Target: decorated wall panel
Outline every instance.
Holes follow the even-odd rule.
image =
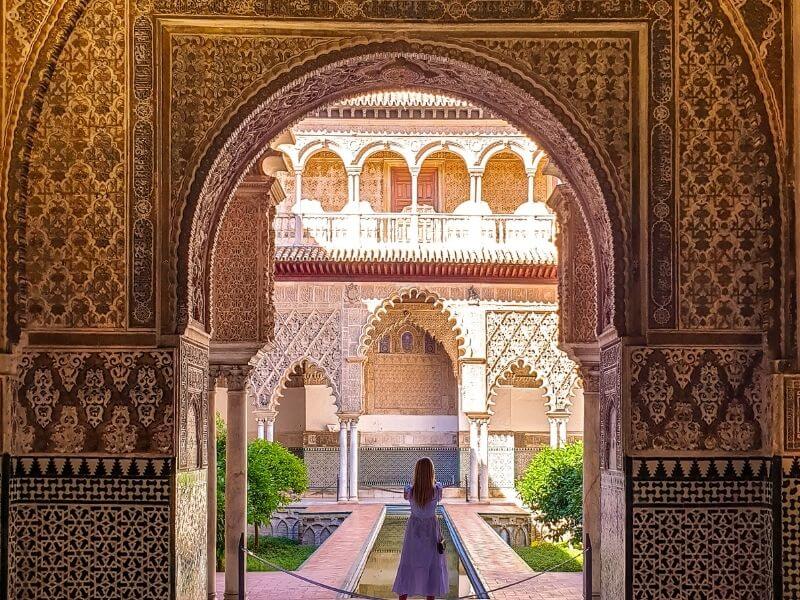
[[[761,364],[762,352],[757,349],[735,348],[692,348],[674,349],[637,348],[631,352],[631,448],[638,451],[676,451],[743,452],[761,449],[768,443],[767,434],[771,411],[767,403]]]
[[[13,600],[32,600],[41,598],[44,590],[50,598],[138,598],[149,600],[163,599],[171,597],[171,480],[174,464],[170,458],[132,458],[39,456],[12,458],[9,485],[9,536],[13,543],[9,544],[9,584]]]
[[[280,394],[283,381],[290,376],[294,366],[302,361],[308,360],[325,373],[331,386],[336,402],[340,401],[342,358],[341,329],[341,309],[327,311],[310,309],[276,311],[275,332],[274,340],[257,355],[257,363],[252,372],[251,379],[258,405],[262,407],[272,406]]]
[[[622,379],[621,365],[622,349],[621,342],[617,342],[602,349],[600,356],[600,385],[599,389],[600,399],[600,464],[601,469],[622,470],[624,450],[623,446]]]
[[[776,300],[779,287],[779,256],[778,177],[768,117],[744,50],[718,3],[707,0],[680,0],[679,80],[681,101],[679,106],[680,214],[680,325],[692,329],[759,329],[765,324],[776,326]]]
[[[29,143],[31,168],[26,174],[25,187],[16,189],[19,198],[27,199],[25,251],[28,327],[119,328],[126,324],[125,141],[125,38],[123,0],[99,0],[90,4],[67,41],[50,81],[39,119],[39,126]],[[36,5],[31,5],[32,16],[36,14]]]
[[[482,199],[488,203],[494,213],[512,214],[522,204],[527,200],[527,192],[528,188],[526,172],[522,160],[515,154],[508,152],[501,152],[490,159],[487,164],[483,175],[482,186]]]
[[[486,318],[487,389],[491,395],[493,389],[515,363],[525,364],[533,370],[538,378],[542,379],[550,410],[568,410],[571,400],[577,380],[576,366],[564,352],[558,348],[558,315],[555,311],[549,312],[523,311],[487,311]]]
[[[626,598],[626,557],[628,553],[626,549],[626,514],[625,477],[621,471],[606,470],[601,470],[601,489],[600,502],[602,557],[601,568],[602,598]]]
[[[783,599],[800,597],[800,458],[784,458],[782,462],[782,486],[780,491],[782,527],[781,534],[782,552]]]
[[[175,541],[176,600],[199,600],[208,596],[206,573],[208,545],[202,542],[207,539],[207,470],[200,470],[180,472],[176,478]]]
[[[453,365],[442,345],[420,328],[405,325],[382,335],[370,350],[365,367],[365,414],[392,414],[453,415],[457,413],[458,403],[458,391]],[[408,341],[407,346],[402,343]]]
[[[682,597],[699,597],[722,600],[761,598],[773,599],[773,522],[771,460],[758,458],[738,460],[726,459],[695,460],[683,459],[634,460],[632,464],[633,596],[667,600]]]
[[[23,454],[39,453],[78,454],[92,452],[111,454],[171,454],[174,450],[174,364],[172,351],[147,351],[71,352],[34,352],[22,354],[18,375],[19,384],[13,409],[13,451]]]
[[[800,377],[786,377],[784,380],[784,447],[786,451],[795,452],[800,450]]]
[[[212,417],[208,413],[209,352],[207,347],[182,339],[180,349],[178,404],[178,470],[195,470],[205,466],[207,462],[208,428],[208,419]]]
[[[271,177],[263,181],[246,180],[229,204],[219,230],[214,254],[212,276],[212,322],[214,341],[266,341],[271,337],[273,325],[271,303],[273,279],[274,234],[270,225],[273,209],[270,198]]]

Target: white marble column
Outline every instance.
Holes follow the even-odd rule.
[[[476,174],[476,185],[475,202],[479,204],[482,200],[482,178],[483,172]]]
[[[559,439],[558,434],[558,420],[554,417],[548,417],[548,421],[550,429],[550,448],[558,448]]]
[[[247,520],[247,420],[248,410],[245,389],[247,371],[245,367],[233,366],[225,370],[228,391],[227,416],[226,470],[225,487],[225,600],[238,600],[240,591],[238,577],[239,547],[241,536],[246,532]],[[247,590],[241,590],[245,598]]]
[[[340,426],[339,433],[339,466],[338,483],[337,498],[339,502],[346,502],[348,499],[348,468],[347,432],[349,423],[346,419],[340,418],[339,422]]]
[[[482,502],[489,502],[489,463],[488,424],[488,418],[484,418],[479,421],[480,437],[480,465],[479,476],[480,486],[479,493]]]
[[[584,431],[583,435],[584,451],[583,482],[583,519],[584,545],[587,535],[590,539],[592,547],[592,600],[600,599],[601,581],[601,562],[600,489],[600,446],[599,442],[600,424],[599,380],[599,368],[596,363],[581,368],[583,383],[584,413]]]
[[[297,170],[294,172],[295,188],[295,197],[293,209],[295,220],[295,244],[300,245],[303,239],[302,208],[302,170]]]
[[[216,600],[216,537],[217,515],[217,462],[216,439],[216,400],[217,376],[215,372],[209,376],[208,403],[208,434],[207,457],[207,592],[208,600]],[[225,381],[220,381],[221,385]]]
[[[470,446],[469,461],[469,496],[471,501],[477,501],[479,492],[479,441],[478,424],[477,420],[473,418],[469,418],[469,442]]]
[[[527,191],[527,202],[532,204],[535,200],[535,169],[526,169],[527,181],[528,186]]]
[[[359,485],[358,475],[359,445],[358,426],[358,417],[354,417],[350,419],[350,441],[349,464],[348,469],[349,473],[349,500],[352,502],[358,502],[358,483]]]
[[[567,429],[568,415],[559,419],[558,432],[559,430],[559,447],[563,447],[566,446],[567,440]]]
[[[270,442],[274,442],[274,432],[275,416],[268,416],[266,420],[266,440]]]
[[[265,430],[265,419],[260,417],[257,420],[257,439],[262,440],[266,439]]]

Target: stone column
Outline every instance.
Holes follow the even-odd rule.
[[[583,434],[584,452],[583,475],[583,517],[584,547],[588,535],[592,546],[592,600],[600,599],[601,583],[601,547],[600,502],[601,487],[600,480],[600,445],[599,441],[600,423],[599,376],[599,364],[594,364],[580,368],[583,381],[584,411],[584,430]]]
[[[207,595],[209,600],[216,600],[216,554],[217,496],[217,461],[216,438],[216,387],[224,387],[228,384],[215,373],[210,373],[209,379],[208,402],[208,434],[207,457],[208,472],[207,479]]]
[[[558,448],[559,446],[558,420],[557,418],[548,415],[548,420],[550,428],[550,448]]]
[[[560,417],[558,426],[559,436],[559,447],[564,447],[567,443],[567,430],[568,416]]]
[[[352,502],[358,502],[358,487],[359,483],[358,476],[359,445],[358,430],[358,416],[350,418],[350,442],[349,465],[349,500]]]
[[[265,432],[265,419],[262,417],[257,417],[257,439],[262,440],[266,439]]]
[[[471,501],[478,501],[479,487],[479,443],[478,424],[477,420],[473,418],[469,418],[469,442],[470,446],[469,463],[469,496]]]
[[[348,477],[347,468],[348,464],[347,451],[347,439],[348,421],[344,418],[340,417],[339,442],[339,470],[338,483],[337,498],[339,502],[346,502],[348,498],[347,490],[348,488]]]
[[[527,181],[528,186],[527,191],[527,202],[532,204],[535,200],[535,169],[526,169]]]
[[[480,467],[479,471],[480,487],[479,491],[481,500],[487,502],[489,501],[489,472],[488,457],[489,453],[488,440],[488,425],[489,419],[486,417],[479,420],[480,436]]]
[[[297,170],[294,172],[295,184],[295,199],[293,209],[295,220],[295,244],[301,244],[303,239],[302,208],[302,170]]]
[[[249,367],[234,366],[225,368],[228,392],[226,461],[225,500],[226,511],[225,518],[225,600],[237,600],[240,594],[238,576],[239,545],[242,534],[246,534],[247,516],[247,420],[248,409],[245,388]],[[242,590],[245,598],[247,590]]]
[[[267,415],[266,420],[266,440],[270,442],[274,442],[274,426],[275,422],[276,414]]]

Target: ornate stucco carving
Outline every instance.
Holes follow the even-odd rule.
[[[257,354],[254,360],[255,364],[250,378],[257,408],[272,408],[282,393],[285,381],[289,378],[297,365],[305,361],[313,363],[316,368],[324,372],[331,386],[333,394],[338,406],[341,396],[342,349],[341,338],[341,310],[294,309],[294,310],[277,311],[276,315],[274,339]]]
[[[506,380],[520,367],[525,367],[541,381],[550,411],[568,411],[578,377],[576,367],[566,354],[558,348],[558,314],[553,312],[509,310],[505,311],[487,311],[486,316],[486,330],[487,388],[490,400],[501,381]]]

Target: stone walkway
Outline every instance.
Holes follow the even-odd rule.
[[[534,573],[514,550],[503,541],[480,515],[482,513],[519,512],[519,508],[510,504],[487,504],[445,503],[445,508],[457,530],[471,560],[488,590],[529,577]],[[548,573],[521,584],[489,595],[494,600],[580,600],[582,596],[582,573]]]
[[[336,504],[336,511],[351,512],[351,514],[326,541],[300,568],[297,573],[314,580],[339,588],[346,584],[369,537],[376,525],[384,509],[383,504]],[[336,594],[279,572],[254,572],[247,574],[247,595],[250,600],[333,600]],[[224,574],[218,572],[217,579],[218,599],[222,600],[224,588]]]
[[[474,565],[487,588],[491,589],[529,577],[533,572],[528,566],[492,529],[481,517],[480,513],[519,512],[519,508],[511,504],[473,504],[445,501],[444,505],[454,524]],[[351,504],[314,507],[314,511],[326,511],[335,506],[337,511],[351,512],[350,516],[300,568],[297,573],[340,589],[346,585],[368,539],[383,511],[383,503],[364,502],[360,504]],[[247,574],[248,600],[335,600],[336,594],[278,572],[256,572]],[[548,573],[527,582],[489,595],[494,600],[580,600],[582,596],[582,573]],[[224,587],[224,574],[217,573],[218,600],[222,600]]]

